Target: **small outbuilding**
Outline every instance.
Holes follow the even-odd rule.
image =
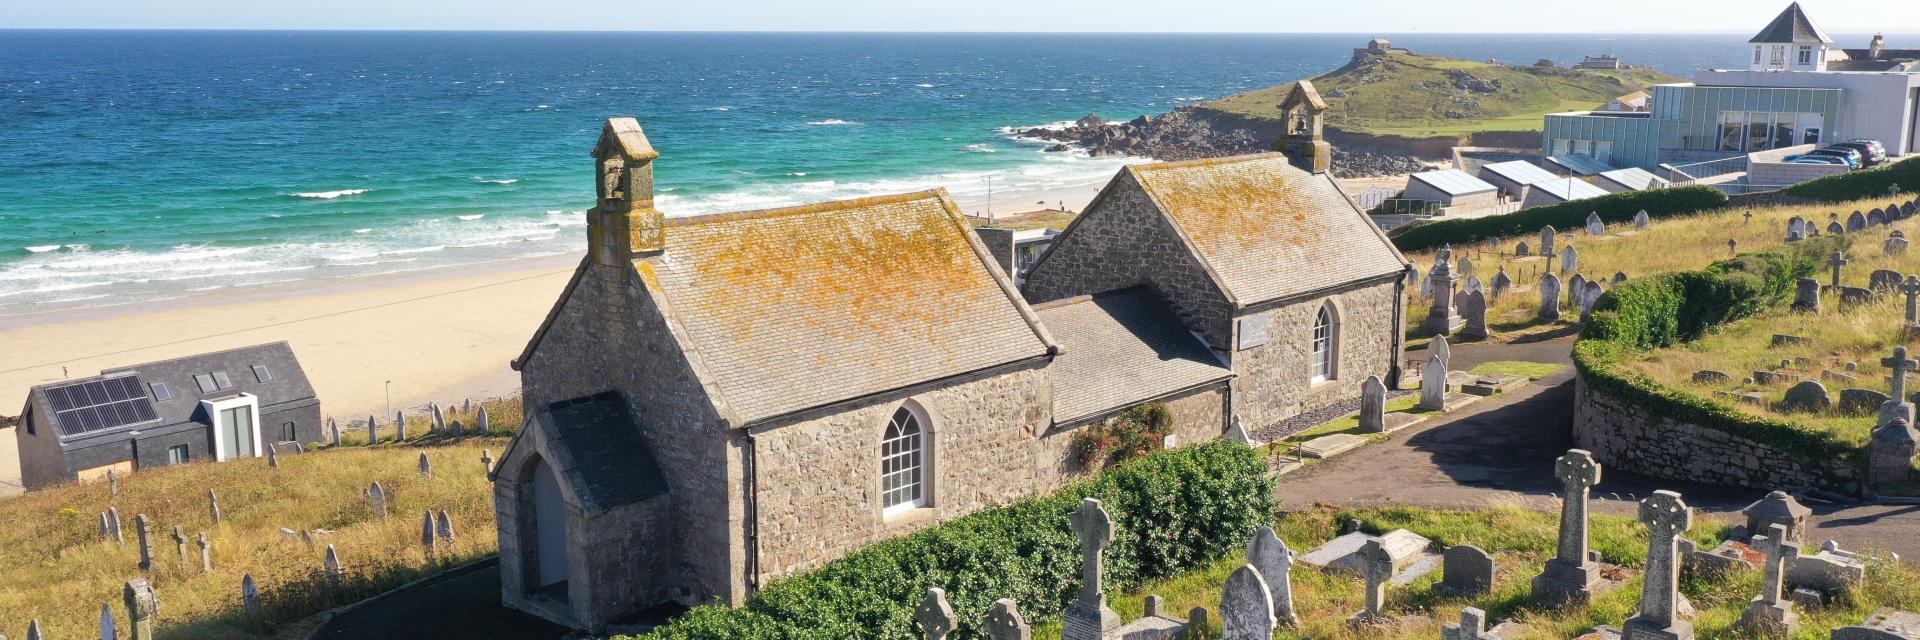
[[[1402,198],[1438,202],[1441,207],[1472,207],[1491,206],[1497,204],[1498,188],[1463,171],[1456,169],[1444,169],[1410,175]]]
[[[1522,159],[1483,165],[1476,177],[1494,186],[1505,193],[1510,201],[1525,201],[1528,196],[1528,186],[1534,183],[1558,179],[1558,176],[1534,163]]]
[[[1527,195],[1522,205],[1522,209],[1608,195],[1608,192],[1590,183],[1574,178],[1561,178],[1557,177],[1528,185]]]
[[[1610,193],[1617,193],[1627,191],[1641,191],[1667,188],[1672,186],[1671,182],[1642,169],[1634,168],[1616,169],[1600,173],[1595,178],[1594,185]]]

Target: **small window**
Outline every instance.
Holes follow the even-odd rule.
[[[1756,46],[1754,50],[1753,64],[1760,64],[1762,60],[1762,51],[1761,47]]]
[[[1311,381],[1321,382],[1334,377],[1334,348],[1335,328],[1332,307],[1328,305],[1321,308],[1316,318],[1313,330],[1311,360]]]
[[[1798,48],[1798,64],[1803,65],[1808,65],[1812,64],[1812,47],[1808,46],[1802,46]]]
[[[281,436],[280,441],[285,442],[294,442],[298,441],[296,426],[294,422],[285,422],[281,427]]]
[[[211,374],[197,374],[193,376],[196,383],[202,394],[214,392],[219,388],[215,386],[215,381]]]
[[[154,400],[158,402],[164,402],[172,399],[173,395],[169,386],[163,382],[154,382],[149,385]]]
[[[211,374],[217,386],[217,389],[223,390],[232,388],[233,384],[227,372],[223,370],[221,371],[216,371]]]
[[[923,433],[918,417],[905,406],[897,410],[889,422],[881,445],[883,506],[887,513],[926,506],[923,477]]]
[[[250,366],[258,382],[263,383],[271,382],[275,379],[267,366],[258,364]]]
[[[187,463],[190,459],[189,445],[182,444],[173,446],[167,449],[167,460],[169,465],[175,465]]]

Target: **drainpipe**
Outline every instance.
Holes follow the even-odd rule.
[[[757,509],[758,505],[757,458],[757,440],[750,430],[745,434],[746,452],[744,480],[746,532],[746,576],[747,598],[756,594],[760,587],[759,544]]]
[[[1414,271],[1413,265],[1409,264],[1404,269],[1401,276],[1395,280],[1395,304],[1394,325],[1390,353],[1390,361],[1388,371],[1389,378],[1387,388],[1397,390],[1401,390],[1402,370],[1402,360],[1404,356],[1405,328],[1405,294],[1408,276]]]

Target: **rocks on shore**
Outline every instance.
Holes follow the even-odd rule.
[[[1056,143],[1042,149],[1047,152],[1066,152],[1076,147],[1084,149],[1092,156],[1131,155],[1172,161],[1268,152],[1283,133],[1278,122],[1255,122],[1237,118],[1226,118],[1189,106],[1156,116],[1143,115],[1123,123],[1112,122],[1095,115],[1088,115],[1063,128],[1031,128],[1021,132],[1019,136]],[[1338,177],[1359,177],[1406,174],[1426,170],[1426,166],[1415,156],[1386,153],[1368,149],[1334,149],[1333,170]]]

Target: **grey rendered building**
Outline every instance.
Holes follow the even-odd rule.
[[[31,490],[67,482],[101,478],[111,471],[124,475],[146,468],[191,462],[218,461],[263,455],[266,447],[277,442],[311,442],[321,439],[320,404],[294,353],[284,341],[104,370],[97,376],[38,385],[30,390],[17,434],[23,484]]]

